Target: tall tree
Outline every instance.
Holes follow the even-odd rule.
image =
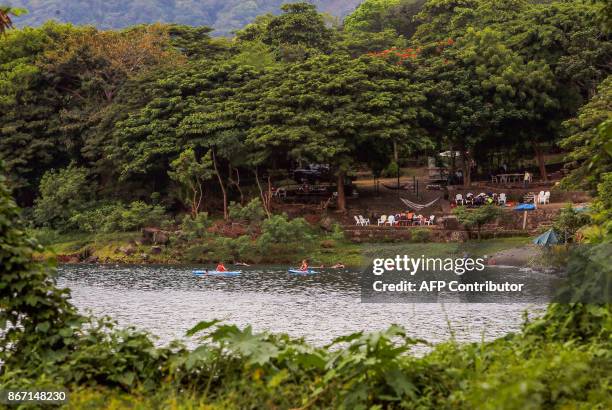
[[[213,176],[212,167],[212,161],[210,153],[198,160],[193,149],[189,148],[180,154],[178,158],[172,161],[170,165],[169,177],[178,182],[186,188],[184,203],[189,204],[192,217],[196,219],[200,211],[205,195],[204,186],[204,182]]]
[[[155,97],[146,105],[133,113],[125,120],[117,124],[116,136],[118,142],[113,155],[120,161],[123,178],[167,170],[171,160],[187,147],[193,148],[198,156],[210,150],[213,167],[223,196],[224,214],[227,218],[228,190],[228,182],[236,171],[236,166],[242,162],[243,124],[233,110],[229,109],[233,97],[246,83],[257,75],[256,71],[251,67],[220,62],[200,61],[170,72],[156,81],[152,86]]]
[[[431,80],[435,85],[430,90],[429,98],[436,120],[431,127],[433,132],[446,138],[452,149],[462,152],[464,183],[467,187],[471,184],[471,162],[476,159],[477,150],[483,155],[490,147],[495,147],[517,139],[516,130],[509,125],[534,116],[535,107],[555,107],[556,101],[549,95],[553,76],[548,66],[537,61],[525,61],[521,56],[504,44],[502,34],[490,28],[482,30],[468,29],[465,35],[455,42],[451,40],[438,45],[435,50],[422,64],[418,71],[422,76],[422,81]]]
[[[123,32],[102,32],[92,28],[76,28],[72,26],[49,23],[39,28],[15,30],[0,38],[0,64],[4,68],[0,73],[0,123],[5,124],[0,129],[0,158],[5,159],[17,197],[22,204],[30,205],[40,178],[47,169],[65,167],[71,160],[81,164],[87,161],[100,161],[104,156],[96,147],[103,138],[99,125],[113,105],[115,97],[128,81],[163,66],[179,66],[184,57],[170,47],[166,28],[161,26],[141,27]]]
[[[470,27],[476,30],[494,29],[499,35],[499,41],[519,55],[526,61],[538,61],[543,65],[548,65],[553,74],[553,87],[546,92],[551,101],[530,106],[531,114],[518,119],[521,123],[510,124],[510,130],[520,130],[519,135],[513,136],[514,146],[523,156],[529,150],[533,153],[539,166],[542,180],[547,178],[544,156],[547,149],[555,145],[563,121],[573,116],[580,105],[591,97],[597,86],[611,71],[612,44],[598,23],[599,8],[590,1],[574,1],[532,2],[524,0],[430,0],[424,7],[418,18],[421,22],[414,39],[423,47],[437,48],[438,44],[450,38],[459,42],[468,33]]]
[[[0,160],[4,160],[12,189],[18,202],[23,205],[32,205],[40,179],[45,172],[52,168],[62,168],[69,164],[67,148],[62,139],[60,113],[63,103],[61,95],[45,81],[39,62],[46,50],[55,46],[57,40],[65,39],[73,29],[66,26],[54,24],[47,24],[40,28],[33,29],[13,30],[0,37],[0,115]]]
[[[200,95],[198,99],[194,101],[189,113],[181,121],[178,128],[179,135],[190,145],[202,149],[210,150],[213,165],[219,184],[223,199],[224,218],[228,219],[228,185],[235,187],[242,201],[243,195],[240,186],[240,178],[239,167],[245,164],[245,150],[244,146],[245,130],[248,124],[242,121],[239,113],[235,111],[233,103],[237,99],[243,98],[242,90],[249,81],[258,76],[258,71],[248,66],[236,66],[231,64],[212,68],[211,73],[216,76],[217,86]],[[222,167],[228,170],[223,172]]]
[[[329,52],[331,48],[333,31],[327,26],[323,15],[319,13],[314,5],[305,2],[282,4],[281,9],[282,13],[277,16],[269,15],[261,16],[238,33],[237,38],[242,41],[260,41],[269,46],[276,52],[278,59],[287,62],[302,61],[310,56],[323,52]]]
[[[580,188],[595,191],[598,185],[602,180],[604,174],[612,171],[612,77],[608,77],[600,86],[597,93],[590,102],[579,109],[578,116],[564,123],[568,136],[560,142],[561,147],[569,151],[567,159],[572,169],[570,175],[565,178],[563,182],[568,187]]]
[[[411,82],[408,71],[384,60],[370,57],[363,57],[356,60],[341,55],[329,57],[321,56],[289,68],[270,72],[267,77],[272,79],[274,86],[261,96],[254,120],[254,126],[249,132],[248,143],[257,148],[266,148],[275,155],[284,155],[294,159],[332,165],[337,177],[338,206],[341,211],[346,210],[346,199],[344,191],[345,176],[359,156],[367,158],[367,148],[385,150],[396,141],[405,141],[414,147],[421,146],[426,138],[420,133],[419,121],[420,115],[425,115],[422,105],[424,97],[419,86]]]
[[[7,30],[13,27],[13,23],[11,17],[12,16],[19,16],[27,13],[28,12],[24,9],[17,8],[5,6],[0,6],[0,35],[4,33]]]
[[[344,21],[344,29],[349,32],[381,32],[387,30],[392,30],[398,35],[403,36],[408,39],[414,34],[419,24],[414,18],[418,13],[426,0],[365,0],[356,8],[354,12],[347,16]]]

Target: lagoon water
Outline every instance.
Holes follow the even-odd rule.
[[[299,276],[287,274],[286,267],[270,266],[244,269],[240,277],[196,277],[191,274],[191,267],[179,266],[134,266],[66,265],[59,267],[59,286],[71,288],[73,303],[82,311],[92,311],[96,316],[109,315],[125,326],[132,325],[158,336],[160,344],[182,338],[187,330],[200,321],[218,319],[243,327],[251,324],[255,331],[267,331],[301,337],[314,344],[323,345],[339,336],[362,330],[371,331],[381,330],[392,324],[403,325],[411,336],[424,339],[434,343],[450,339],[453,335],[460,342],[489,340],[520,329],[525,311],[537,315],[546,307],[542,304],[454,303],[443,304],[435,303],[384,304],[361,303],[358,271],[323,271],[315,275]],[[548,275],[511,268],[515,276],[545,283],[551,279]]]

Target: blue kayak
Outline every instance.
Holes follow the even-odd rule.
[[[208,272],[204,270],[193,270],[192,273],[196,276],[238,276],[243,272],[239,271],[228,271],[222,272],[218,271],[210,270]]]
[[[315,274],[316,272],[317,271],[313,270],[310,269],[306,271],[301,270],[297,269],[288,269],[288,273],[295,274],[299,274],[303,275],[310,274]]]

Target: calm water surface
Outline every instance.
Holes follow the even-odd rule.
[[[179,266],[132,266],[66,265],[59,268],[59,284],[72,290],[73,303],[82,311],[90,310],[97,315],[109,315],[124,325],[133,325],[157,335],[161,344],[183,337],[187,330],[201,320],[221,319],[241,327],[251,324],[255,330],[289,334],[319,345],[326,344],[336,337],[361,330],[372,331],[383,329],[394,323],[404,326],[411,336],[437,342],[448,340],[453,332],[458,341],[477,341],[495,338],[519,329],[522,322],[522,314],[526,309],[537,314],[543,310],[543,305],[485,303],[481,304],[454,303],[450,304],[361,304],[358,272],[349,270],[337,271],[323,271],[317,275],[297,276],[286,274],[286,267],[269,267],[246,268],[242,276],[230,278],[216,277],[199,278],[191,275],[191,267]],[[529,275],[530,280],[548,280],[544,274],[521,272],[516,268],[516,275]]]

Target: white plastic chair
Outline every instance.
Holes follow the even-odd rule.
[[[464,200],[462,194],[456,194],[455,201],[458,206],[460,202],[462,206],[463,204],[464,206]]]
[[[545,195],[544,191],[540,191],[538,195],[537,196],[537,203],[539,204],[543,204],[545,199]]]
[[[498,204],[500,205],[504,204],[505,206],[507,202],[506,194],[504,193],[500,193],[498,199]]]
[[[382,215],[378,220],[377,222],[378,226],[383,225],[385,224],[387,220],[387,216],[386,215]]]
[[[365,218],[361,215],[359,215],[358,218],[360,221],[362,225],[362,226],[366,226],[370,225],[370,220],[367,218]]]
[[[431,215],[430,218],[425,221],[426,225],[433,225],[434,223],[435,216],[433,215]]]
[[[387,222],[385,222],[391,226],[395,225],[395,217],[393,215],[389,215],[391,216],[389,216],[388,215]]]
[[[355,222],[357,227],[358,226],[364,226],[362,222],[358,216],[354,216]]]
[[[550,191],[546,191],[544,194],[544,202],[545,204],[550,203]]]

